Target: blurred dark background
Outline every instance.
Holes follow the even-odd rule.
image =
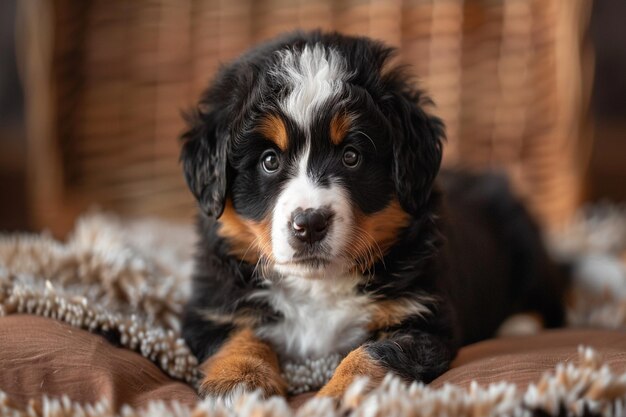
[[[22,85],[18,72],[16,56],[16,29],[15,25],[16,7],[16,0],[0,2],[0,202],[0,229],[7,229],[11,230],[31,227],[28,211],[26,184],[26,150],[27,146],[25,129],[24,104]]]
[[[507,170],[517,190],[545,226],[558,229],[584,202],[603,200],[622,201],[626,198],[626,29],[626,3],[622,0],[397,0],[390,1],[338,0],[307,1],[265,0],[162,0],[130,2],[119,0],[5,0],[0,3],[0,230],[49,230],[60,236],[68,231],[76,217],[94,205],[128,216],[158,216],[189,221],[193,203],[180,174],[177,137],[183,127],[180,111],[192,105],[219,65],[252,45],[288,30],[322,28],[375,37],[399,47],[399,60],[409,64],[438,105],[437,112],[447,124],[449,138],[444,164],[474,169],[493,168]]]
[[[618,0],[597,0],[593,4],[589,30],[589,34],[593,47],[595,74],[593,79],[591,116],[594,123],[592,158],[587,176],[589,181],[587,198],[591,200],[608,199],[616,201],[626,201],[626,26],[624,22],[626,15],[626,2]]]

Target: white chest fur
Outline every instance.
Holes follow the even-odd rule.
[[[292,359],[319,358],[335,353],[345,354],[363,342],[367,334],[366,326],[369,320],[368,303],[367,297],[356,293],[356,280],[345,277],[334,279],[322,279],[314,280],[298,277],[285,277],[277,282],[272,282],[269,288],[258,292],[253,297],[260,297],[268,301],[272,307],[283,314],[284,318],[277,323],[258,328],[258,335],[272,343],[278,352]]]

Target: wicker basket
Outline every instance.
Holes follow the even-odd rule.
[[[194,205],[178,167],[178,135],[183,127],[180,111],[192,105],[219,65],[255,43],[294,28],[320,28],[373,36],[401,48],[399,59],[410,64],[438,105],[437,113],[445,119],[449,136],[444,162],[473,168],[502,167],[509,171],[517,187],[546,224],[555,225],[569,217],[580,197],[585,145],[581,139],[579,122],[584,106],[581,61],[581,37],[589,3],[584,0],[429,0],[364,1],[360,0],[256,0],[54,1],[24,0],[21,13],[26,22],[23,46],[30,121],[32,192],[36,224],[62,232],[77,214],[93,203],[126,215],[156,215],[188,219]]]

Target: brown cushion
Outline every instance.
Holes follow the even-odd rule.
[[[19,404],[24,405],[31,398],[39,398],[43,393],[56,397],[66,394],[70,399],[83,403],[93,403],[105,396],[117,409],[123,404],[140,406],[151,400],[177,401],[192,405],[198,398],[191,387],[171,379],[149,361],[135,352],[113,346],[100,336],[72,327],[54,320],[25,315],[15,315],[0,318],[0,388]],[[512,382],[524,386],[539,379],[544,372],[553,369],[558,362],[577,360],[577,345],[591,346],[597,349],[615,372],[626,372],[626,332],[590,330],[559,330],[526,337],[495,339],[462,348],[451,370],[431,383],[435,387],[450,383],[466,386],[474,379],[483,384],[500,381]],[[292,404],[301,404],[311,394],[306,394],[292,399]]]
[[[577,346],[582,345],[592,347],[601,353],[604,360],[615,372],[626,372],[626,332],[585,329],[563,329],[542,332],[536,335],[493,339],[468,346],[460,351],[450,370],[431,383],[435,388],[447,383],[468,386],[473,379],[482,384],[503,381],[514,383],[521,387],[526,387],[529,383],[538,381],[544,372],[554,369],[555,365],[560,362],[578,361]]]
[[[171,379],[152,363],[138,354],[127,349],[115,347],[99,336],[70,326],[55,320],[26,315],[14,315],[0,318],[0,389],[8,393],[10,398],[23,407],[30,398],[40,398],[43,393],[54,398],[65,394],[72,400],[83,403],[93,403],[105,397],[118,409],[122,404],[141,406],[154,399],[169,401],[177,400],[185,404],[193,404],[198,400],[194,390],[186,384]]]

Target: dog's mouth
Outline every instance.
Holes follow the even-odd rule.
[[[331,258],[319,256],[307,256],[305,257],[295,257],[286,262],[278,262],[274,264],[277,271],[285,275],[300,276],[304,278],[309,278],[314,279],[326,277],[329,273],[334,272],[337,266]]]
[[[331,263],[330,259],[325,258],[321,257],[309,257],[307,258],[297,259],[295,262],[299,264],[308,266],[309,267],[319,269],[327,266]]]
[[[294,257],[291,261],[277,263],[277,265],[284,266],[301,266],[313,268],[318,269],[326,266],[331,263],[331,259],[325,257],[319,256],[304,256],[300,257]]]

